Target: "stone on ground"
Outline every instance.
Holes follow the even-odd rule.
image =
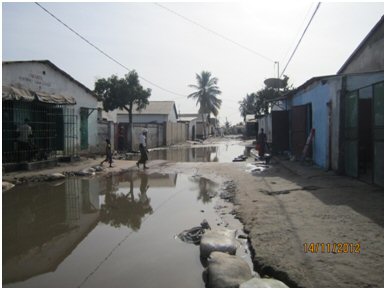
[[[289,287],[282,282],[278,280],[270,278],[253,278],[249,280],[240,284],[240,288],[287,288]]]
[[[212,252],[217,251],[227,253],[234,255],[236,252],[237,247],[237,243],[235,238],[236,232],[235,230],[223,229],[216,229],[210,230],[205,232],[201,239],[200,246],[200,254],[203,258],[207,258]]]
[[[14,187],[15,185],[12,183],[6,181],[2,181],[2,190],[3,192],[8,190]]]
[[[208,286],[218,288],[237,288],[241,284],[251,279],[252,277],[251,269],[250,268],[246,261],[239,257],[225,253],[219,252],[212,252],[208,261]]]

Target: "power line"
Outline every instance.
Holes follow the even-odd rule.
[[[305,24],[307,20],[308,16],[310,13],[314,5],[312,2],[308,9],[301,24],[298,28],[296,35],[294,36],[292,41],[291,42],[291,43],[295,43],[296,40],[300,34],[301,31]],[[284,63],[284,61],[291,51],[292,46],[290,46],[284,55],[285,56],[281,59],[280,63]]]
[[[40,4],[36,1],[35,4],[60,23],[88,44],[97,50],[105,56],[114,62],[128,71],[131,71],[128,67],[124,65],[120,62],[105,52],[94,44],[79,33],[69,26]],[[138,75],[139,78],[160,89],[164,91],[178,96],[182,96],[186,97],[186,95],[178,93],[172,91],[162,87],[151,81],[143,77],[139,76]]]
[[[284,73],[287,67],[295,53],[306,32],[313,19],[321,4],[319,1],[308,23],[301,36],[301,37],[298,42],[287,63],[284,68],[280,76],[281,77]]]
[[[156,5],[164,9],[193,24],[215,35],[244,49],[252,53],[261,57],[270,62],[274,62],[273,60],[268,57],[263,55],[261,53],[254,51],[256,50],[251,49],[246,46],[235,41],[211,29],[206,27],[195,21],[190,19],[179,13],[165,6],[158,3],[153,3]]]

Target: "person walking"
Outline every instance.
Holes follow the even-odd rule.
[[[106,146],[105,153],[106,151],[106,156],[105,160],[104,160],[99,164],[102,166],[104,162],[109,162],[110,166],[108,167],[112,167],[112,151],[111,144],[109,139],[106,139]]]
[[[139,141],[140,157],[136,164],[139,169],[139,164],[143,163],[143,167],[144,169],[148,169],[148,167],[146,165],[146,163],[148,159],[148,151],[146,146],[146,142],[148,130],[146,129],[147,128],[143,129],[142,133],[139,137]]]
[[[18,143],[19,156],[23,156],[22,159],[26,159],[27,161],[31,161],[32,157],[31,155],[32,141],[32,137],[33,135],[31,126],[29,124],[29,119],[25,117],[24,123],[18,129],[17,127],[18,141],[17,139]]]
[[[258,152],[259,150],[259,157],[264,156],[265,151],[266,147],[266,144],[267,138],[263,128],[261,128],[261,132],[258,135],[258,141],[259,147]]]

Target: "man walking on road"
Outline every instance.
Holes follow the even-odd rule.
[[[148,169],[147,165],[146,167],[146,162],[148,159],[148,151],[146,146],[146,142],[148,130],[146,129],[147,128],[143,129],[142,133],[139,137],[139,141],[140,157],[136,164],[139,169],[139,164],[142,163],[144,169]]]

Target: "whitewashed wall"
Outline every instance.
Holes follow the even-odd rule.
[[[35,91],[70,96],[74,97],[76,101],[76,105],[74,105],[75,113],[78,117],[77,132],[78,137],[76,141],[76,145],[79,151],[80,149],[80,107],[97,108],[97,99],[83,88],[58,71],[43,63],[33,62],[29,63],[25,62],[21,63],[3,64],[2,69],[2,77],[3,85],[9,85],[23,88]],[[88,119],[88,137],[89,151],[94,152],[98,146],[97,110],[91,113]]]

